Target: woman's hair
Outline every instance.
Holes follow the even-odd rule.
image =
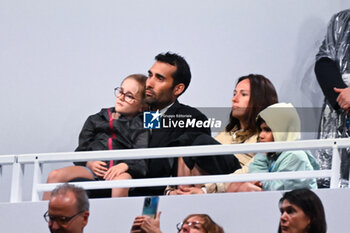
[[[129,79],[133,79],[139,83],[140,85],[140,89],[139,91],[141,95],[141,100],[143,101],[145,97],[145,93],[146,85],[147,76],[146,76],[142,74],[132,74],[130,75],[125,78],[124,79],[122,83],[126,80]]]
[[[248,108],[246,110],[247,118],[246,116],[247,122],[247,129],[255,133],[257,129],[256,122],[256,118],[259,112],[269,106],[278,102],[278,99],[276,91],[271,81],[262,75],[256,74],[250,74],[239,78],[236,85],[240,82],[246,79],[250,80],[250,99],[248,104]],[[232,117],[232,110],[229,118],[229,122],[225,128],[226,132],[231,132],[234,128],[241,129],[241,126],[239,120],[233,116]]]
[[[203,228],[204,229],[206,233],[224,233],[224,231],[222,227],[220,226],[215,222],[206,214],[191,214],[185,218],[183,222],[186,222],[189,218],[194,217],[198,217],[202,219],[204,221]]]
[[[318,196],[313,192],[308,189],[297,189],[289,192],[284,193],[283,197],[279,201],[280,208],[284,200],[286,200],[290,203],[295,205],[302,209],[305,215],[307,215],[310,219],[310,223],[308,233],[326,233],[327,228],[324,210],[322,203]],[[278,233],[282,232],[281,231],[281,226],[279,225]]]

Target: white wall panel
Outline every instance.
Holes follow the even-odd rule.
[[[160,197],[159,204],[159,211],[161,211],[161,228],[164,233],[175,233],[177,223],[182,221],[188,214],[197,213],[207,213],[220,225],[224,228],[226,233],[232,233],[239,232],[244,233],[267,232],[277,232],[280,214],[278,206],[278,202],[282,195],[282,192],[257,192],[255,193],[239,193],[181,196],[168,196]],[[124,233],[129,232],[133,221],[135,217],[141,214],[143,203],[143,198],[139,197],[132,198],[123,198],[90,200],[91,205],[89,222],[84,232],[89,233],[101,232],[106,233]],[[47,211],[47,202],[25,203],[13,204],[0,204],[0,231],[6,233],[11,233],[34,232],[39,233],[50,232],[47,228],[47,224],[42,216]],[[350,194],[350,189],[335,189],[331,190],[320,190],[316,191],[323,203],[325,210],[328,229],[327,233],[349,232],[350,224],[348,220],[350,205],[348,198]]]

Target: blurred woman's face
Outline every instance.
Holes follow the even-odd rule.
[[[250,83],[249,79],[244,79],[238,83],[234,91],[234,95],[232,99],[232,116],[236,118],[241,121],[245,119],[248,111],[247,110],[250,99],[250,94],[251,92],[250,87]]]
[[[281,231],[283,233],[307,233],[310,222],[310,219],[304,212],[300,207],[291,203],[287,200],[284,200],[280,209],[281,213],[280,223]]]
[[[203,227],[204,222],[202,218],[197,216],[194,216],[189,218],[184,222],[183,222],[181,230],[180,229],[179,233],[206,233],[206,231]]]

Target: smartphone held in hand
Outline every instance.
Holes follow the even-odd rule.
[[[143,208],[142,215],[147,215],[153,218],[155,218],[157,212],[159,197],[157,196],[153,196],[155,197],[145,197]]]

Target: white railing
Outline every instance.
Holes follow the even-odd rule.
[[[1,156],[0,157],[0,177],[2,174],[2,165],[12,165],[15,161],[17,157],[14,155],[3,155]]]
[[[105,151],[78,152],[64,153],[31,154],[4,156],[0,156],[0,165],[5,164],[13,164],[10,202],[18,202],[22,201],[22,183],[25,164],[34,164],[32,191],[32,201],[39,201],[39,192],[50,191],[59,183],[44,184],[42,174],[42,164],[47,163],[98,160],[116,160],[135,159],[181,157],[216,155],[240,153],[254,153],[275,151],[275,152],[291,150],[333,149],[332,170],[306,171],[270,173],[226,175],[196,176],[188,177],[154,178],[150,178],[127,180],[103,181],[95,181],[74,183],[86,189],[109,188],[160,186],[168,185],[189,184],[214,183],[221,182],[236,182],[262,180],[309,178],[316,178],[331,177],[331,188],[337,188],[340,176],[340,161],[339,148],[350,147],[350,139],[327,139],[323,140],[309,140],[289,142],[260,143],[248,144],[214,145],[183,147],[155,148]]]

